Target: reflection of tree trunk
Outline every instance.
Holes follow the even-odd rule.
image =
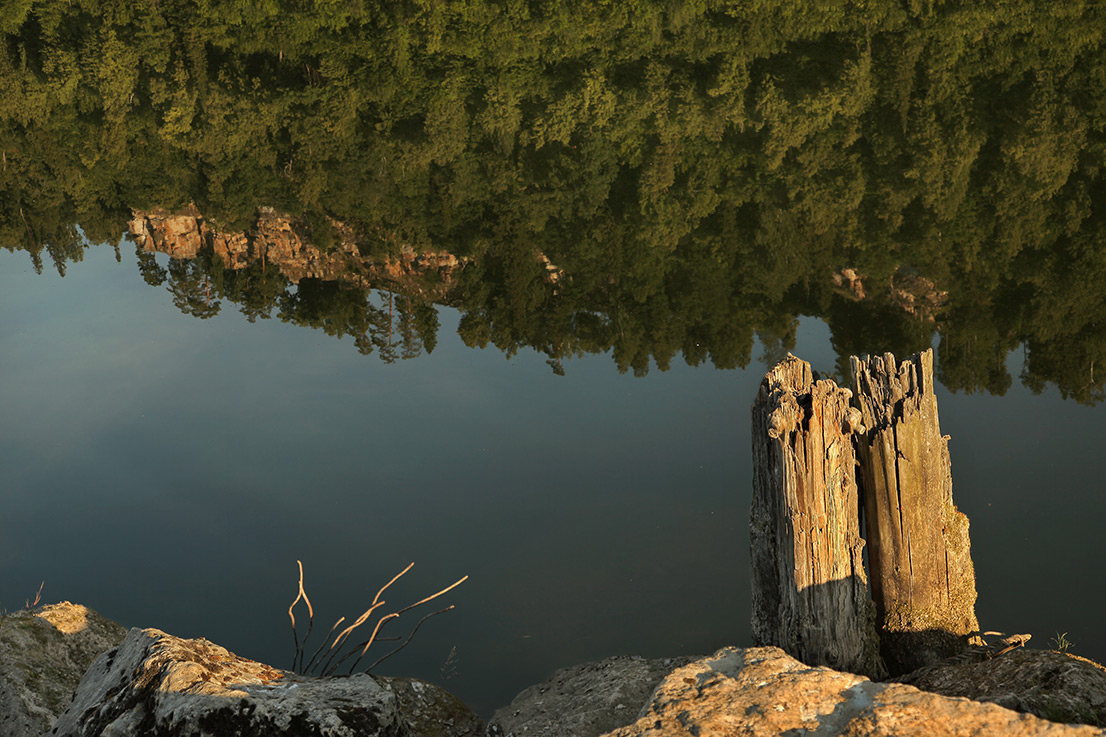
[[[39,242],[34,230],[24,214],[22,206],[19,204],[19,212],[30,238],[32,244],[36,249],[40,248]]]
[[[421,353],[423,346],[418,334],[415,322],[415,313],[413,307],[413,300],[410,296],[404,295],[399,299],[399,323],[400,337],[403,349],[401,356],[404,360],[415,358]]]

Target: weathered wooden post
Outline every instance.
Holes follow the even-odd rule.
[[[780,646],[801,661],[878,677],[883,675],[864,566],[852,436],[861,414],[849,405],[851,392],[828,380],[815,381],[810,365],[790,355],[766,374],[752,408],[752,442],[754,469],[751,527],[753,637],[756,644]]]
[[[929,349],[898,364],[890,353],[865,359],[851,358],[854,398],[866,430],[855,435],[861,467],[861,488],[864,501],[869,565],[882,653],[892,675],[902,674],[964,650],[966,635],[979,631],[974,609],[976,590],[970,548],[968,520],[953,504],[948,437],[941,435],[933,383],[933,353]]]

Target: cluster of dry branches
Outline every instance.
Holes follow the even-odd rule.
[[[41,596],[44,585],[44,579],[40,584],[40,585],[33,601],[29,599],[25,599],[25,609],[30,609],[38,605],[41,601]],[[0,616],[6,614],[2,607],[0,607]]]
[[[292,670],[305,675],[313,671],[320,676],[332,676],[346,660],[360,651],[347,673],[352,674],[373,643],[387,640],[398,641],[399,637],[381,637],[380,632],[383,625],[405,613],[446,593],[468,579],[467,575],[445,588],[406,607],[380,616],[367,639],[350,648],[351,634],[371,617],[375,611],[387,604],[379,597],[397,580],[411,569],[415,563],[410,564],[394,577],[378,591],[369,608],[350,625],[338,632],[338,627],[345,621],[345,617],[338,618],[326,638],[304,664],[307,641],[310,637],[313,624],[313,608],[304,588],[302,561],[296,561],[299,568],[299,592],[287,611],[291,620],[295,647]],[[423,623],[429,618],[454,609],[454,604],[424,615],[401,644],[375,661],[364,670],[369,673],[382,662],[407,646]],[[308,608],[308,620],[307,631],[302,641],[299,637],[293,609],[302,598]]]
[[[29,600],[25,600],[25,608],[28,609],[32,608],[38,605],[41,601],[41,596],[44,585],[44,579],[40,584],[40,585],[33,601]]]

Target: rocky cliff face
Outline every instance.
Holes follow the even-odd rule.
[[[164,253],[174,258],[192,259],[208,248],[221,259],[226,268],[238,270],[258,261],[277,266],[282,274],[293,283],[309,278],[331,281],[358,288],[373,287],[383,284],[403,293],[440,303],[450,303],[454,295],[457,275],[469,260],[444,252],[417,252],[409,246],[402,247],[398,258],[371,259],[363,256],[353,229],[337,221],[328,222],[335,236],[333,247],[323,249],[312,243],[307,229],[294,219],[267,208],[259,208],[257,222],[245,231],[226,232],[216,227],[193,208],[174,213],[161,209],[133,212],[128,229],[139,246],[147,251]]]

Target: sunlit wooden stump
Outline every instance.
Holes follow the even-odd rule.
[[[864,360],[852,358],[853,390],[838,387],[832,380],[818,380],[807,363],[791,355],[767,373],[752,408],[754,478],[751,516],[753,637],[756,644],[780,646],[803,661],[878,677],[904,673],[961,652],[978,628],[974,612],[975,588],[966,517],[953,505],[947,437],[940,434],[932,374],[931,350],[897,364],[891,354]],[[865,570],[864,542],[869,546]]]

